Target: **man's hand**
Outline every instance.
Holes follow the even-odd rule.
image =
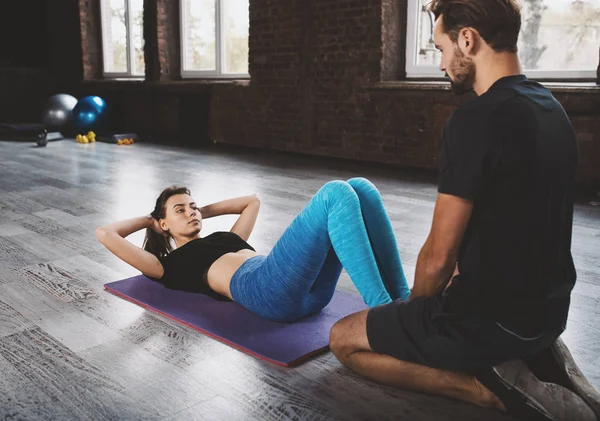
[[[473,206],[471,202],[455,196],[444,194],[439,194],[437,199],[430,233],[419,255],[415,272],[415,280],[411,297],[422,296],[433,296],[447,286],[448,282],[452,277],[452,270],[456,275],[458,271],[457,265],[458,251],[471,215]]]

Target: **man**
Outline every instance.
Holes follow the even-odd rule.
[[[522,18],[516,0],[434,0],[430,7],[435,17],[435,42],[442,55],[440,68],[450,79],[453,93],[475,92],[476,98],[458,108],[447,122],[440,144],[438,193],[431,230],[418,258],[411,300],[384,305],[345,317],[331,329],[330,348],[343,364],[370,379],[392,386],[445,396],[510,413],[521,420],[553,419],[596,420],[590,406],[566,387],[539,381],[523,361],[552,348],[565,328],[572,289],[577,278],[571,255],[574,180],[578,152],[574,131],[564,110],[547,89],[523,76],[516,48]]]

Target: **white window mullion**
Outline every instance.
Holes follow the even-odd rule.
[[[109,9],[103,1],[100,2],[101,22],[101,27],[103,67],[103,73],[105,77],[109,72],[106,71],[107,64],[105,63],[109,62],[109,48],[106,40],[110,38],[107,21],[109,18]]]
[[[215,0],[215,32],[215,38],[216,46],[215,44],[216,61],[215,59],[216,67],[216,72],[217,76],[221,76],[223,72],[224,65],[223,60],[224,54],[222,54],[223,38],[223,33],[222,29],[223,23],[222,19],[224,14],[221,9],[222,4],[222,0]]]
[[[575,79],[594,79],[596,76],[596,71],[574,70],[556,70],[552,71],[536,70],[530,70],[524,72],[529,78],[534,79],[543,79],[550,80],[554,79],[558,80]]]
[[[132,77],[133,71],[133,59],[134,51],[132,39],[133,34],[132,33],[133,22],[132,19],[133,19],[129,0],[125,0],[126,27],[126,31],[127,37],[126,41],[127,63],[127,75]]]
[[[417,47],[418,40],[417,31],[419,26],[417,22],[418,16],[418,11],[420,2],[419,0],[407,1],[407,23],[406,52],[405,50],[406,58],[406,67],[407,77],[412,77],[416,70],[415,67],[418,45]]]
[[[187,48],[188,40],[188,34],[186,22],[185,4],[183,0],[179,1],[180,23],[180,42],[181,44],[180,63],[182,71],[182,75],[185,72],[188,66],[187,60],[188,46]]]

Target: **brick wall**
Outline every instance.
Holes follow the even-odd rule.
[[[366,88],[380,81],[382,57],[381,38],[381,0],[361,1],[344,0],[329,1],[308,1],[291,1],[282,6],[277,2],[253,2],[250,8],[250,86],[239,89],[220,88],[215,90],[211,119],[213,136],[217,141],[232,142],[248,145],[353,158],[390,159],[383,154],[384,149],[389,150],[389,141],[378,138],[376,123],[378,105],[371,100],[372,93]],[[226,121],[237,121],[236,125],[225,124]],[[244,126],[244,131],[238,132],[238,126]]]
[[[203,84],[199,82],[179,81],[179,56],[177,0],[156,0],[157,29],[149,43],[154,46],[160,70],[160,75],[150,75],[151,84],[89,83],[85,85],[86,92],[103,93],[114,99],[122,113],[118,125],[169,141],[181,141],[181,133],[190,143],[210,141],[435,169],[437,163],[437,143],[444,123],[456,105],[469,98],[458,98],[443,89],[402,89],[379,83],[403,76],[405,40],[403,35],[405,22],[405,0],[251,0],[250,13],[249,67],[251,82]],[[564,104],[575,125],[583,153],[580,180],[600,180],[600,92],[556,92],[557,98]],[[177,39],[165,40],[163,34]]]
[[[102,76],[102,56],[101,35],[100,4],[100,0],[78,0],[78,7],[80,22],[80,28],[83,56],[82,60],[83,76],[84,79],[100,79]]]

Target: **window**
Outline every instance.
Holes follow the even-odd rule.
[[[522,26],[519,38],[519,55],[524,71],[530,78],[549,79],[594,79],[599,62],[600,32],[600,0],[520,0],[522,7]],[[408,0],[408,13],[406,64],[407,77],[429,77],[438,78],[444,76],[439,70],[440,53],[435,49],[433,41],[433,16],[426,8],[429,0]]]
[[[216,77],[223,78],[248,76],[248,44],[249,22],[249,0],[181,0],[180,4],[181,16],[182,77]]]
[[[104,77],[143,77],[145,72],[144,57],[143,22],[143,0],[101,0],[102,45],[103,51]]]

